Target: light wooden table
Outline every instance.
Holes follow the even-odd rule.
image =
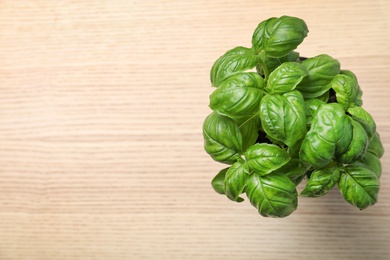
[[[386,150],[390,151],[390,2],[386,0],[270,1],[146,1],[107,0],[96,1],[2,0],[0,4],[0,260],[77,259],[90,260],[149,259],[390,259],[390,154],[382,158],[383,174],[378,204],[362,212],[347,204],[336,189],[326,196],[318,199],[300,198],[298,210],[286,219],[261,218],[249,203],[236,204],[217,194],[210,188],[210,180],[223,166],[211,160],[204,151],[201,130],[202,122],[209,112],[208,97],[212,91],[209,80],[209,71],[213,62],[228,49],[239,45],[250,46],[251,34],[259,22],[270,17],[286,14],[303,18],[308,24],[310,33],[298,50],[304,57],[326,53],[338,59],[344,68],[356,72],[364,92],[364,106],[375,118]]]

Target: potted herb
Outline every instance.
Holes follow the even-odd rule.
[[[286,217],[296,210],[298,203],[298,193],[296,187],[302,180],[306,179],[306,186],[299,195],[310,197],[318,197],[324,195],[336,185],[346,201],[362,210],[376,203],[380,186],[381,166],[380,159],[384,152],[374,119],[362,106],[362,92],[355,74],[348,70],[341,69],[339,61],[325,54],[307,58],[302,58],[294,51],[308,34],[307,24],[299,18],[287,16],[271,18],[260,23],[254,31],[251,48],[238,46],[228,51],[214,62],[210,74],[211,83],[216,88],[210,96],[210,107],[213,111],[205,120],[203,125],[204,149],[214,160],[229,165],[212,178],[212,186],[217,193],[224,194],[230,199],[237,202],[243,201],[241,194],[245,193],[251,204],[257,208],[259,213],[265,217]]]

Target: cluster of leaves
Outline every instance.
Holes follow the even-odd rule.
[[[216,192],[224,194],[230,199],[237,202],[244,201],[240,196],[244,192],[252,205],[256,207],[261,215],[267,217],[286,217],[296,210],[298,201],[297,185],[306,177],[307,183],[300,195],[311,197],[318,197],[324,195],[336,185],[347,202],[362,210],[376,203],[380,186],[381,166],[380,159],[384,152],[374,119],[362,106],[362,92],[355,75],[350,71],[340,69],[340,64],[336,59],[324,54],[309,58],[302,58],[294,51],[307,35],[308,29],[304,21],[298,18],[287,16],[277,18],[271,18],[260,23],[253,34],[251,48],[238,46],[228,51],[214,62],[210,75],[211,83],[216,89],[210,96],[210,107],[213,111],[205,120],[203,125],[204,147],[207,153],[216,161],[231,165],[218,173],[211,182]]]

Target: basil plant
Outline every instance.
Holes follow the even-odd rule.
[[[308,28],[304,21],[298,18],[288,16],[266,19],[258,25],[253,34],[251,47],[234,47],[216,60],[211,69],[210,80],[215,89],[210,96],[210,107],[213,111],[205,120],[203,124],[204,150],[215,160],[229,166],[220,171],[212,180],[212,186],[217,193],[224,194],[233,201],[240,202],[244,200],[241,194],[245,193],[250,202],[263,217],[286,217],[297,209],[298,199],[297,185],[303,180],[307,179],[305,188],[300,192],[300,196],[319,197],[325,195],[336,185],[346,201],[362,210],[376,203],[380,186],[381,168],[380,159],[384,152],[374,119],[362,106],[362,92],[355,74],[348,70],[340,69],[339,61],[325,54],[303,59],[295,50],[308,34]]]

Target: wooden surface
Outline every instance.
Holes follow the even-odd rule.
[[[364,106],[375,118],[386,150],[390,151],[390,19],[390,2],[386,0],[270,1],[146,1],[105,0],[98,1],[0,0],[0,260],[81,259],[85,260],[154,259],[390,259],[390,152],[383,157],[383,174],[378,204],[362,212],[347,204],[336,189],[326,196],[318,199],[300,198],[298,210],[286,219],[269,219],[260,217],[248,201],[236,204],[217,194],[209,187],[212,176],[225,166],[213,161],[204,151],[200,125],[209,112],[208,97],[211,92],[209,73],[212,63],[227,50],[238,45],[250,46],[252,32],[259,22],[270,17],[286,14],[302,18],[307,22],[310,33],[298,50],[304,57],[326,53],[338,59],[344,68],[355,72],[363,89]]]

